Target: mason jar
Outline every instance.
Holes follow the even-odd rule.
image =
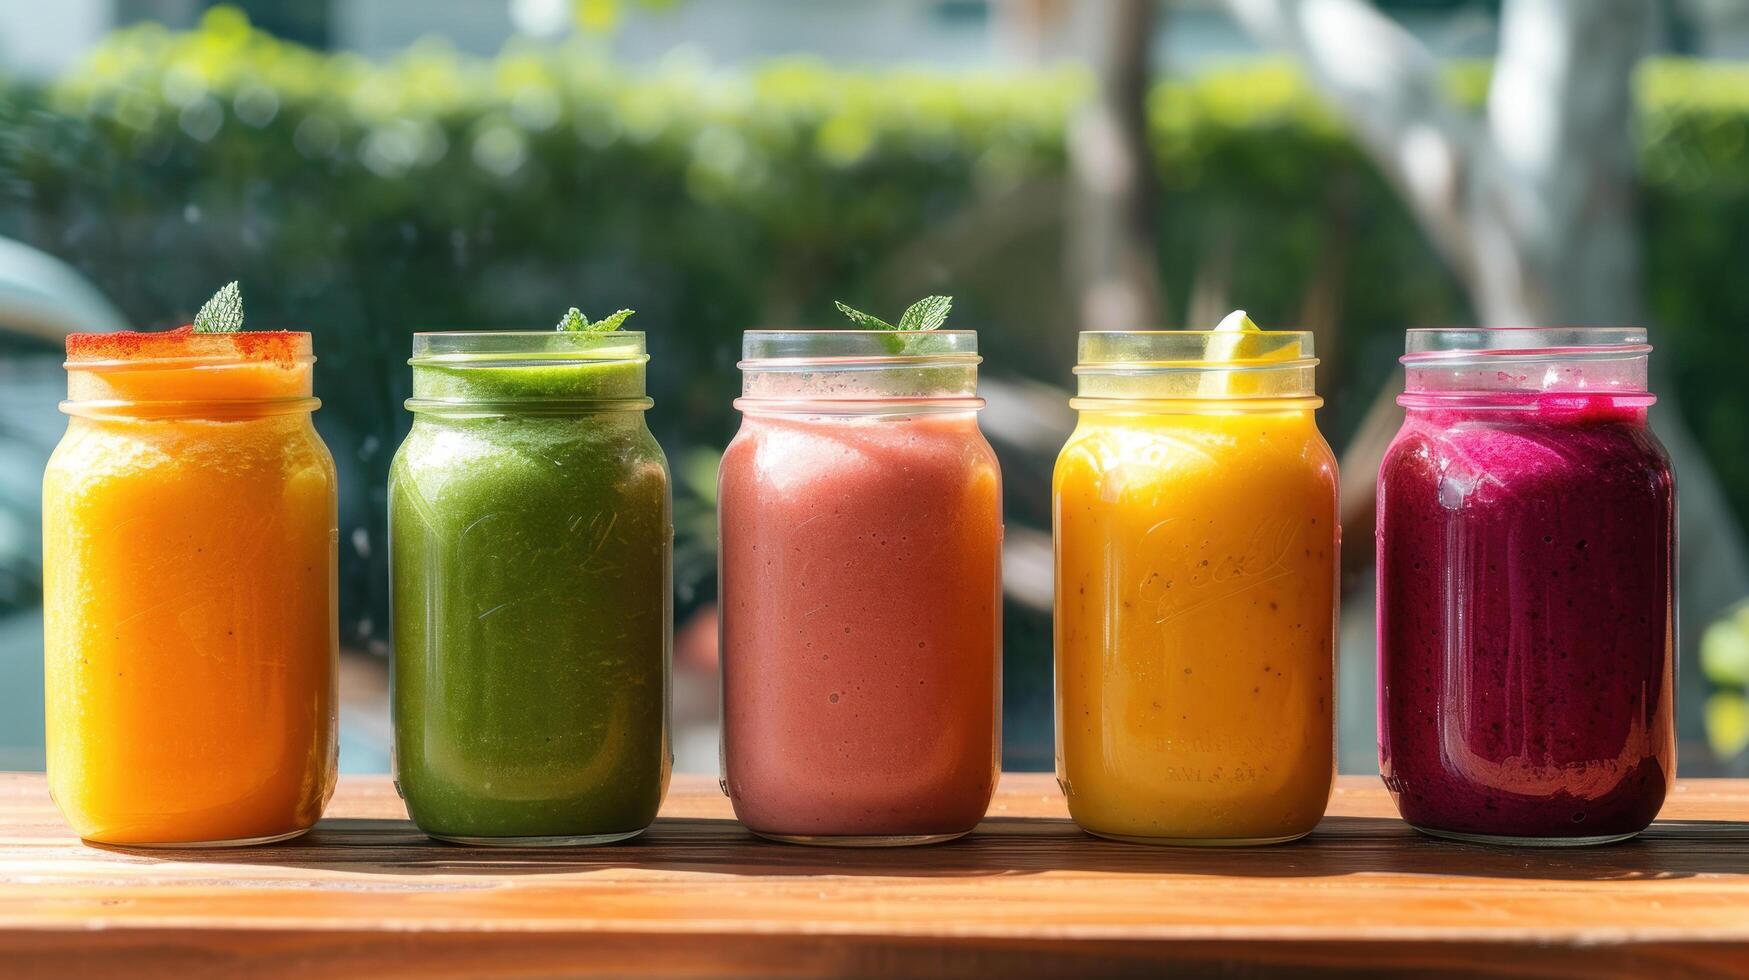
[[[199,335],[186,327],[169,332],[72,335],[67,342],[69,427],[48,464],[43,483],[46,746],[50,791],[73,830],[88,841],[139,846],[231,846],[276,841],[301,834],[317,821],[334,787],[336,766],[337,510],[334,462],[313,426],[311,335],[281,331]]]
[[[760,836],[793,842],[850,845],[912,844],[950,839],[969,832],[985,814],[999,771],[1002,493],[997,460],[977,424],[977,339],[974,331],[826,331],[748,331],[744,337],[742,425],[721,461],[719,503],[724,787],[740,820]]]
[[[1407,337],[1405,423],[1385,455],[1377,483],[1379,726],[1381,772],[1405,820],[1426,833],[1468,840],[1557,845],[1604,843],[1637,834],[1656,816],[1674,777],[1675,489],[1669,458],[1647,425],[1649,348],[1643,329],[1411,329]]]
[[[389,508],[394,655],[393,720],[397,784],[415,824],[431,837],[467,844],[592,844],[630,838],[653,823],[670,776],[669,691],[673,525],[669,474],[664,455],[646,425],[644,334],[552,332],[421,333],[413,338],[413,425],[390,467]]]
[[[1187,845],[1264,844],[1294,839],[1309,832],[1325,812],[1334,778],[1334,679],[1339,549],[1336,461],[1316,425],[1312,335],[1300,332],[1137,331],[1080,334],[1076,428],[1060,454],[1053,477],[1057,771],[1073,820],[1095,835],[1134,842]]]

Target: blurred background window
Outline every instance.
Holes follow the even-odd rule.
[[[1749,575],[1741,526],[1749,510],[1749,290],[1749,5],[1731,0],[1169,0],[355,0],[64,0],[0,6],[0,768],[41,766],[40,470],[62,429],[60,347],[67,331],[173,327],[222,282],[241,279],[254,323],[316,332],[320,430],[341,464],[344,767],[363,772],[387,768],[384,476],[406,428],[408,336],[416,329],[543,327],[565,308],[637,308],[652,351],[650,419],[676,470],[676,726],[681,769],[716,769],[714,470],[733,430],[739,331],[752,326],[837,325],[832,299],[888,310],[930,291],[955,294],[955,324],[981,330],[989,432],[1007,477],[1005,748],[1011,769],[1051,766],[1049,470],[1074,420],[1066,402],[1076,329],[1211,325],[1230,308],[1318,335],[1323,429],[1343,458],[1345,538],[1340,721],[1343,770],[1373,769],[1371,499],[1378,454],[1394,430],[1402,329],[1420,324],[1646,323],[1657,346],[1655,424],[1674,455],[1682,488],[1681,767],[1688,775],[1749,771]]]

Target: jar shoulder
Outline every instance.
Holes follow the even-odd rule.
[[[475,419],[451,419],[417,414],[407,435],[397,448],[395,458],[413,465],[451,464],[479,456],[554,453],[582,457],[667,462],[663,449],[641,417],[599,425],[586,418],[512,416]]]
[[[907,471],[943,474],[958,471],[999,473],[999,459],[975,419],[947,421],[925,415],[892,419],[747,417],[724,451],[720,471],[721,477],[835,472],[847,474],[861,472],[875,479]]]
[[[1150,416],[1127,420],[1081,419],[1057,456],[1053,476],[1057,484],[1082,478],[1099,478],[1115,472],[1155,475],[1163,480],[1194,472],[1201,478],[1211,474],[1273,472],[1279,474],[1300,474],[1317,482],[1334,482],[1337,460],[1316,424],[1308,417],[1262,419],[1240,417]]]
[[[543,419],[528,425],[528,419],[507,418],[459,424],[419,416],[392,458],[389,480],[391,496],[398,486],[415,487],[426,497],[448,494],[526,494],[533,498],[587,488],[593,492],[634,496],[668,492],[670,479],[667,458],[658,442],[642,420],[606,429],[589,425],[586,420]]]
[[[1487,483],[1501,490],[1575,492],[1590,488],[1641,488],[1666,494],[1674,489],[1674,472],[1668,452],[1653,430],[1643,423],[1619,423],[1585,426],[1545,425],[1532,420],[1461,419],[1435,424],[1410,418],[1383,453],[1378,477],[1380,492],[1392,492],[1418,485]]]
[[[245,478],[254,473],[300,473],[302,479],[318,478],[332,484],[338,479],[334,457],[307,415],[220,422],[181,420],[120,420],[73,418],[45,467],[44,484],[62,491],[115,479],[147,478],[153,475],[209,473],[223,477]]]

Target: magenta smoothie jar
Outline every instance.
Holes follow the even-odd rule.
[[[1669,459],[1647,426],[1647,345],[1641,329],[1410,330],[1407,345],[1406,421],[1380,465],[1377,520],[1380,771],[1404,818],[1424,833],[1467,840],[1540,845],[1602,844],[1637,834],[1657,815],[1673,778],[1675,494]]]

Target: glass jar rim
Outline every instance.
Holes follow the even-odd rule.
[[[74,417],[147,420],[172,419],[239,420],[312,412],[321,404],[312,394],[313,338],[311,332],[275,330],[202,333],[187,325],[170,330],[70,334],[66,340],[68,396],[60,405],[62,412]]]
[[[578,331],[469,330],[465,331],[419,331],[412,335],[410,366],[459,367],[480,363],[501,364],[507,361],[595,361],[648,362],[645,335],[642,331],[616,331],[589,333]]]
[[[1292,330],[1270,329],[1224,331],[1213,329],[1160,327],[1134,330],[1085,330],[1077,332],[1080,337],[1152,337],[1163,338],[1186,337],[1194,338],[1259,336],[1272,337],[1295,337],[1306,338],[1308,344],[1314,332],[1308,330]]]
[[[1512,361],[1640,357],[1651,353],[1646,330],[1641,327],[1435,327],[1410,329],[1405,332],[1405,352],[1399,360],[1406,365],[1448,365],[1506,360]]]
[[[65,399],[57,406],[63,414],[80,418],[154,420],[196,419],[214,421],[250,420],[275,416],[315,413],[323,403],[310,394],[289,396],[261,398],[150,400],[114,399]]]
[[[1563,399],[1607,397],[1620,405],[1644,407],[1655,400],[1647,389],[1647,370],[1651,348],[1644,328],[1634,327],[1415,328],[1406,332],[1404,355],[1399,359],[1405,370],[1405,388],[1397,403],[1411,409],[1448,409],[1470,411],[1520,410]]]
[[[1236,372],[1277,370],[1317,365],[1312,332],[1293,330],[1230,331],[1200,330],[1135,330],[1131,331],[1083,331],[1078,334],[1076,373],[1144,373],[1215,370]],[[1231,348],[1217,357],[1209,352],[1225,340]]]
[[[403,404],[416,414],[476,417],[507,415],[572,415],[649,409],[653,403],[644,391],[645,367],[649,360],[643,331],[541,331],[519,330],[479,331],[417,331],[412,338],[413,396]]]
[[[788,329],[743,332],[742,395],[734,404],[745,414],[782,414],[888,416],[977,410],[985,404],[976,395],[977,371],[982,359],[977,352],[977,333],[970,330],[902,331],[892,330]]]
[[[927,362],[973,365],[981,363],[975,330],[940,330],[754,329],[743,331],[742,360],[737,364],[743,371],[808,370],[829,364],[837,369],[854,363],[871,366],[920,366]]]
[[[1248,404],[1259,410],[1275,410],[1283,406],[1316,407],[1315,370],[1320,361],[1314,355],[1313,333],[1299,330],[1137,330],[1133,331],[1083,331],[1078,335],[1077,394],[1070,404],[1079,410],[1165,410],[1166,405],[1221,404],[1224,410],[1241,410]]]

